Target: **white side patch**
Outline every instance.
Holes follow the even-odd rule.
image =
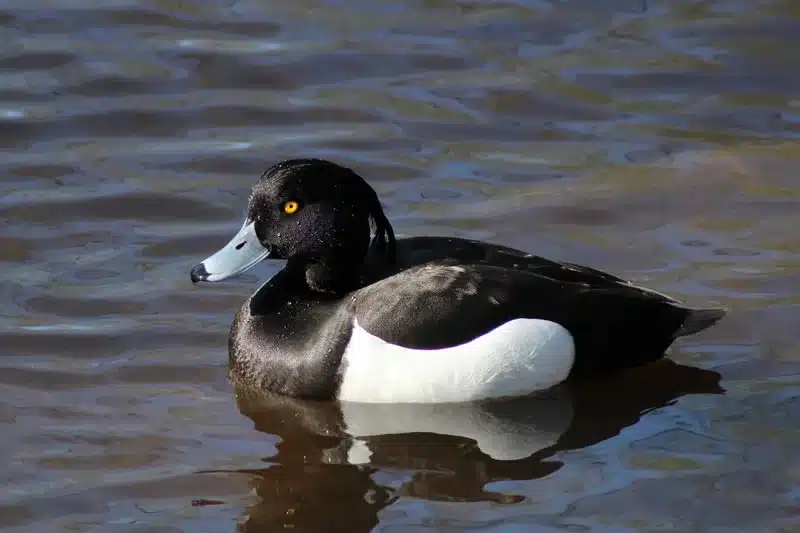
[[[560,325],[550,321],[533,319],[514,319],[466,343],[452,347],[430,350],[411,349],[388,343],[364,330],[356,322],[342,361],[343,373],[338,399],[345,401],[372,403],[448,403],[521,396],[556,385],[567,377],[574,361],[574,344],[571,334]]]

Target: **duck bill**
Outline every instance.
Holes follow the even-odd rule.
[[[220,250],[192,268],[190,275],[192,282],[217,282],[237,275],[251,268],[263,260],[269,257],[271,250],[260,243],[255,231],[253,222],[246,220],[237,234]]]

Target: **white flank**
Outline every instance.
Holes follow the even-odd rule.
[[[464,344],[441,349],[425,350],[411,349],[388,343],[364,330],[356,323],[343,357],[343,376],[338,398],[343,401],[371,403],[449,403],[521,396],[552,387],[567,378],[574,361],[574,344],[571,334],[557,323],[535,319],[514,319]]]

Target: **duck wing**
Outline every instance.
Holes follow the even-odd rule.
[[[569,262],[552,260],[510,247],[468,239],[433,236],[403,238],[397,241],[397,267],[394,272],[399,272],[410,267],[434,261],[457,262],[463,264],[471,264],[476,263],[536,273],[555,280],[589,283],[594,286],[622,284],[631,285],[628,281],[608,273],[589,267]],[[375,274],[381,274],[381,269],[373,266]],[[665,298],[670,299],[665,295],[661,295]]]
[[[440,349],[466,343],[514,319],[529,318],[552,321],[566,328],[573,337],[577,354],[571,375],[583,375],[641,365],[661,357],[677,336],[703,330],[724,316],[722,309],[690,309],[674,299],[654,291],[638,287],[613,275],[583,266],[553,261],[500,247],[482,245],[466,250],[474,255],[480,251],[484,255],[467,262],[457,259],[434,260],[415,265],[366,286],[352,295],[351,309],[360,326],[373,335],[389,343],[413,349]]]

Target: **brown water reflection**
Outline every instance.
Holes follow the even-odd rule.
[[[403,496],[432,501],[521,503],[525,496],[487,490],[487,485],[497,482],[541,479],[555,472],[564,464],[553,457],[560,452],[590,446],[614,436],[639,420],[642,413],[669,405],[685,394],[723,394],[718,373],[665,361],[646,369],[632,371],[609,380],[585,382],[566,386],[539,397],[479,405],[417,406],[344,405],[298,401],[246,391],[237,391],[238,408],[254,421],[257,430],[280,437],[276,455],[264,458],[270,467],[240,471],[253,475],[258,501],[247,508],[240,531],[268,531],[289,527],[303,531],[335,530],[340,531],[369,531],[378,524],[381,511]],[[390,483],[375,478],[382,473],[390,474]]]
[[[798,318],[800,314],[799,56],[800,7],[790,0],[475,2],[450,0],[239,2],[31,0],[0,3],[0,297],[0,347],[0,448],[7,466],[0,471],[0,527],[5,531],[196,531],[271,530],[294,524],[297,531],[529,529],[544,531],[791,531],[800,525],[800,379]],[[354,167],[374,184],[400,234],[445,234],[489,239],[549,256],[593,264],[699,304],[726,305],[733,313],[716,328],[678,343],[668,363],[603,382],[576,384],[544,399],[454,412],[369,412],[236,395],[226,377],[226,337],[236,307],[274,267],[267,265],[221,286],[199,289],[189,283],[188,269],[231,236],[254,179],[273,161],[291,156],[319,156]],[[374,434],[351,435],[372,425]]]

